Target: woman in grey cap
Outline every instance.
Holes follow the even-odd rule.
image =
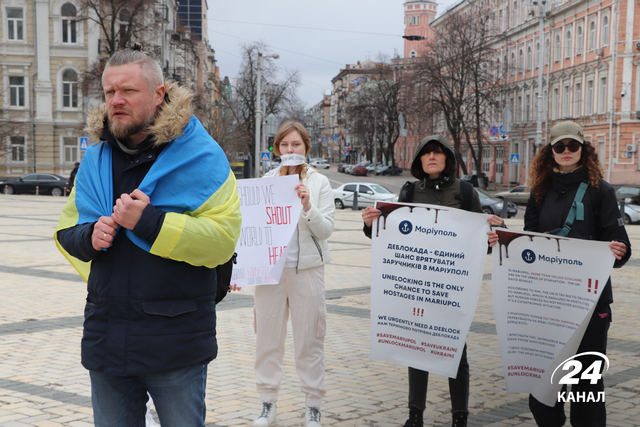
[[[585,140],[582,128],[574,122],[566,121],[556,125],[551,129],[549,143],[542,147],[533,159],[530,167],[529,182],[531,193],[525,214],[525,230],[588,240],[607,241],[615,257],[614,269],[623,266],[631,255],[631,246],[617,204],[614,189],[604,180],[597,153],[592,145]],[[610,305],[613,301],[610,278],[602,292],[576,354],[591,352],[606,353],[607,335],[611,318]],[[606,426],[605,402],[571,402],[570,418],[572,426]],[[550,427],[563,426],[566,420],[562,401],[552,407],[546,406],[530,395],[529,405],[538,426]],[[595,385],[588,380],[572,385],[572,392],[587,395],[604,391],[604,385],[601,377]],[[598,358],[594,355],[577,358],[586,369]],[[574,203],[577,211],[574,222],[567,227],[567,219]],[[576,207],[583,204],[583,213]]]
[[[411,173],[418,181],[408,182],[402,187],[399,202],[409,202],[444,206],[482,213],[482,209],[478,194],[473,189],[472,185],[456,179],[456,164],[454,150],[443,136],[433,135],[425,138],[420,142],[411,166]],[[468,414],[469,386],[469,366],[467,358],[467,348],[465,343],[456,378],[449,378],[449,385],[452,408],[452,427],[466,427]],[[409,388],[409,402],[410,416],[403,427],[423,427],[423,413],[426,407],[426,399],[429,373],[409,366],[408,370]],[[372,223],[381,213],[372,207],[368,207],[361,212],[365,223],[363,231],[371,239]],[[504,226],[504,219],[492,214],[488,219],[489,225]],[[489,242],[492,247],[499,238],[495,232],[489,232]]]

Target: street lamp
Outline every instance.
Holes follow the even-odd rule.
[[[255,151],[254,149],[255,157],[254,165],[255,169],[254,176],[258,179],[260,176],[260,149],[261,113],[261,74],[264,57],[269,58],[278,59],[280,55],[276,54],[264,56],[262,53],[258,52],[257,65],[256,95],[255,112]]]

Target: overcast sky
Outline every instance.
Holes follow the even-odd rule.
[[[321,101],[323,93],[331,90],[331,81],[346,64],[354,64],[358,61],[378,60],[380,53],[391,59],[396,48],[399,55],[403,56],[403,6],[404,0],[208,0],[209,11],[208,16],[209,38],[211,46],[215,51],[221,77],[229,76],[233,83],[241,62],[240,44],[262,41],[271,48],[271,53],[277,53],[281,56],[275,63],[280,69],[299,70],[302,82],[298,94],[308,108]],[[439,13],[458,0],[443,0],[437,4]]]

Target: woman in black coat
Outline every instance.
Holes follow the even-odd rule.
[[[584,137],[582,129],[578,124],[571,122],[561,122],[551,129],[549,144],[542,147],[532,161],[530,168],[529,184],[531,193],[525,214],[525,231],[556,234],[561,233],[567,237],[589,240],[608,241],[615,258],[614,268],[620,268],[631,256],[631,247],[617,203],[615,193],[611,185],[602,179],[602,172],[596,151]],[[577,353],[590,351],[606,354],[607,335],[611,318],[610,305],[613,301],[610,278],[600,297]],[[606,412],[604,402],[572,402],[570,416],[572,426],[606,426]],[[550,427],[563,426],[566,420],[562,401],[552,407],[546,406],[530,395],[529,405],[538,426]],[[570,227],[565,228],[567,218],[582,182],[588,186],[581,201],[585,210],[581,219],[579,214]],[[572,393],[596,393],[605,390],[601,377],[597,384],[591,385],[589,379],[572,386]],[[586,369],[596,360],[596,356],[583,356],[578,359]]]

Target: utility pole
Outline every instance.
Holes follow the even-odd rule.
[[[260,177],[260,157],[261,141],[260,137],[261,133],[261,76],[262,68],[264,57],[262,53],[258,52],[256,76],[257,74],[256,86],[255,119],[255,142],[254,153],[255,157],[254,166],[255,170],[254,175],[255,179]],[[278,59],[280,55],[276,54],[265,56],[268,58]]]

